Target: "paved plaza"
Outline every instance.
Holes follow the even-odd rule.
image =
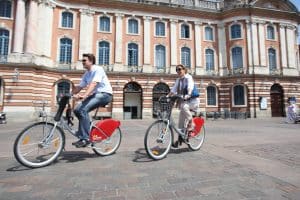
[[[300,124],[285,124],[283,118],[271,118],[273,119],[221,120],[206,120],[206,139],[203,147],[198,151],[191,153],[184,144],[179,150],[172,150],[164,160],[154,161],[148,158],[144,148],[144,138],[145,130],[153,120],[142,120],[122,121],[121,129],[123,134],[122,143],[117,153],[111,156],[103,157],[96,156],[91,149],[83,148],[77,149],[70,144],[76,139],[67,134],[66,150],[60,157],[57,162],[47,167],[36,169],[29,169],[20,165],[13,157],[13,143],[19,131],[27,124],[23,122],[12,122],[8,120],[8,124],[0,124],[0,200],[27,200],[31,199],[42,200],[63,200],[67,199],[82,200],[96,200],[100,199],[115,200],[160,200],[165,199],[200,200],[216,200],[221,199],[240,200],[277,200],[281,199],[300,200]]]

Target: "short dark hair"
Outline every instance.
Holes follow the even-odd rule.
[[[94,55],[90,53],[86,53],[82,55],[84,56],[82,57],[87,57],[89,60],[90,61],[94,64],[96,63],[96,60]]]

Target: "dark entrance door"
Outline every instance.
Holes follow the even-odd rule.
[[[154,118],[157,117],[159,107],[159,103],[158,101],[161,96],[167,95],[170,91],[169,86],[165,83],[159,82],[161,83],[156,84],[153,88],[153,96],[152,100],[153,106],[153,116]]]
[[[270,94],[271,98],[271,107],[272,117],[283,117],[284,115],[284,98],[283,91],[282,87],[278,84],[274,84],[271,88]]]

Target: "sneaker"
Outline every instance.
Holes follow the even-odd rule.
[[[85,147],[91,143],[87,140],[83,139],[84,140],[80,140],[78,143],[77,142],[75,146],[78,148]]]
[[[179,144],[179,142],[177,141],[173,143],[172,146],[174,148],[178,148]]]
[[[73,142],[72,141],[72,145],[77,146],[77,145],[82,139],[77,140],[79,141]]]

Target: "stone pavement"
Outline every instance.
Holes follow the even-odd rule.
[[[200,199],[209,200],[224,199],[263,200],[291,199],[300,200],[300,124],[285,124],[283,118],[266,119],[226,120],[206,121],[206,139],[203,147],[198,151],[191,153],[184,144],[179,150],[172,150],[165,159],[158,161],[153,161],[147,157],[143,144],[145,130],[153,120],[142,120],[122,121],[121,129],[123,134],[122,144],[115,155],[104,157],[97,156],[89,149],[77,149],[71,146],[71,142],[76,140],[67,134],[66,149],[57,162],[47,167],[36,169],[28,169],[22,166],[14,159],[12,151],[14,139],[19,131],[27,124],[14,122],[0,125],[0,200],[26,200],[31,199],[46,200],[58,199],[95,200],[99,199],[116,200],[140,200],[173,199],[196,200]]]

